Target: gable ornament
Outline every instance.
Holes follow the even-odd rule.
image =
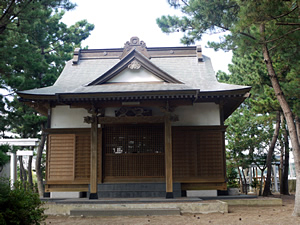
[[[141,65],[137,60],[135,60],[131,62],[128,66],[129,69],[136,70],[140,69]]]
[[[135,49],[141,53],[146,57],[150,59],[151,58],[148,52],[147,51],[146,43],[144,41],[140,41],[138,37],[132,37],[130,40],[125,43],[122,55],[121,54],[120,59],[122,59],[133,49]]]

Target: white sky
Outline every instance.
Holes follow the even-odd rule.
[[[61,20],[69,26],[80,20],[85,19],[90,23],[94,24],[95,27],[91,34],[82,44],[83,47],[87,46],[91,49],[110,48],[120,48],[124,47],[125,42],[130,40],[130,37],[137,36],[146,43],[147,47],[168,47],[183,46],[180,42],[180,38],[184,35],[181,33],[166,34],[162,32],[156,23],[156,18],[159,18],[163,15],[179,15],[181,14],[180,10],[176,10],[170,7],[166,0],[70,0],[78,5],[74,10],[65,13],[63,19]],[[228,63],[231,63],[232,53],[226,53],[222,51],[215,52],[213,49],[205,48],[207,41],[218,41],[220,35],[205,35],[202,41],[195,44],[197,45],[201,45],[203,55],[210,57],[212,61],[213,67],[216,72],[220,70],[228,72],[227,67]],[[7,94],[6,90],[0,90],[0,94]]]
[[[123,48],[125,42],[130,40],[131,36],[137,36],[146,43],[147,47],[165,47],[184,46],[180,43],[180,39],[183,35],[182,33],[166,34],[162,32],[156,23],[156,19],[164,15],[180,15],[180,11],[170,7],[166,0],[82,0],[71,0],[78,5],[74,10],[67,12],[64,16],[62,22],[66,23],[69,26],[80,20],[85,19],[90,23],[94,24],[96,28],[92,32],[88,39],[83,42],[82,47],[87,46],[91,49],[110,48]],[[202,45],[202,54],[211,58],[213,65],[215,71],[221,70],[227,72],[227,66],[231,61],[232,54],[220,51],[216,52],[212,49],[204,48],[208,40],[218,40],[219,35],[206,35],[201,42],[197,42],[196,45]]]

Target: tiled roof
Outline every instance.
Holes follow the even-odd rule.
[[[97,85],[87,85],[100,78],[104,74],[115,66],[119,64],[121,59],[119,57],[122,53],[121,49],[87,50],[82,50],[82,52],[76,52],[76,63],[74,60],[68,61],[63,71],[53,86],[18,92],[22,95],[27,95],[52,96],[58,94],[73,94],[104,93],[109,94],[131,92],[181,91],[200,90],[200,92],[227,92],[241,90],[245,90],[245,92],[251,88],[247,86],[233,85],[221,83],[217,81],[215,73],[212,67],[210,58],[203,56],[199,59],[199,49],[196,46],[192,47],[183,47],[167,48],[148,48],[148,54],[150,59],[145,59],[147,64],[147,60],[154,66],[159,69],[172,78],[179,81],[178,83],[170,83],[166,82],[160,83],[108,83]]]

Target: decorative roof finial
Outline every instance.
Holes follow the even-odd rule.
[[[135,36],[131,38],[130,41],[128,41],[125,43],[123,52],[121,56],[120,55],[120,59],[124,58],[132,49],[136,49],[137,50],[145,56],[145,57],[150,58],[150,56],[147,51],[146,43],[144,41],[140,41],[138,37]]]

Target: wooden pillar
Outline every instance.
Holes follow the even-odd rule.
[[[173,184],[172,165],[172,135],[171,128],[170,113],[166,113],[165,118],[165,142],[165,168],[166,188],[166,198],[173,198]]]
[[[219,107],[220,117],[220,125],[223,126],[224,126],[224,100],[221,99],[219,103]]]
[[[98,129],[98,137],[97,141],[98,147],[98,173],[99,171],[98,176],[98,183],[103,183],[103,169],[102,171],[103,165],[102,166],[103,161],[102,144],[102,125],[100,129]]]
[[[97,188],[97,163],[98,159],[97,156],[98,136],[98,124],[97,117],[96,115],[92,115],[91,126],[91,145],[90,172],[90,194],[89,199],[98,199]]]

